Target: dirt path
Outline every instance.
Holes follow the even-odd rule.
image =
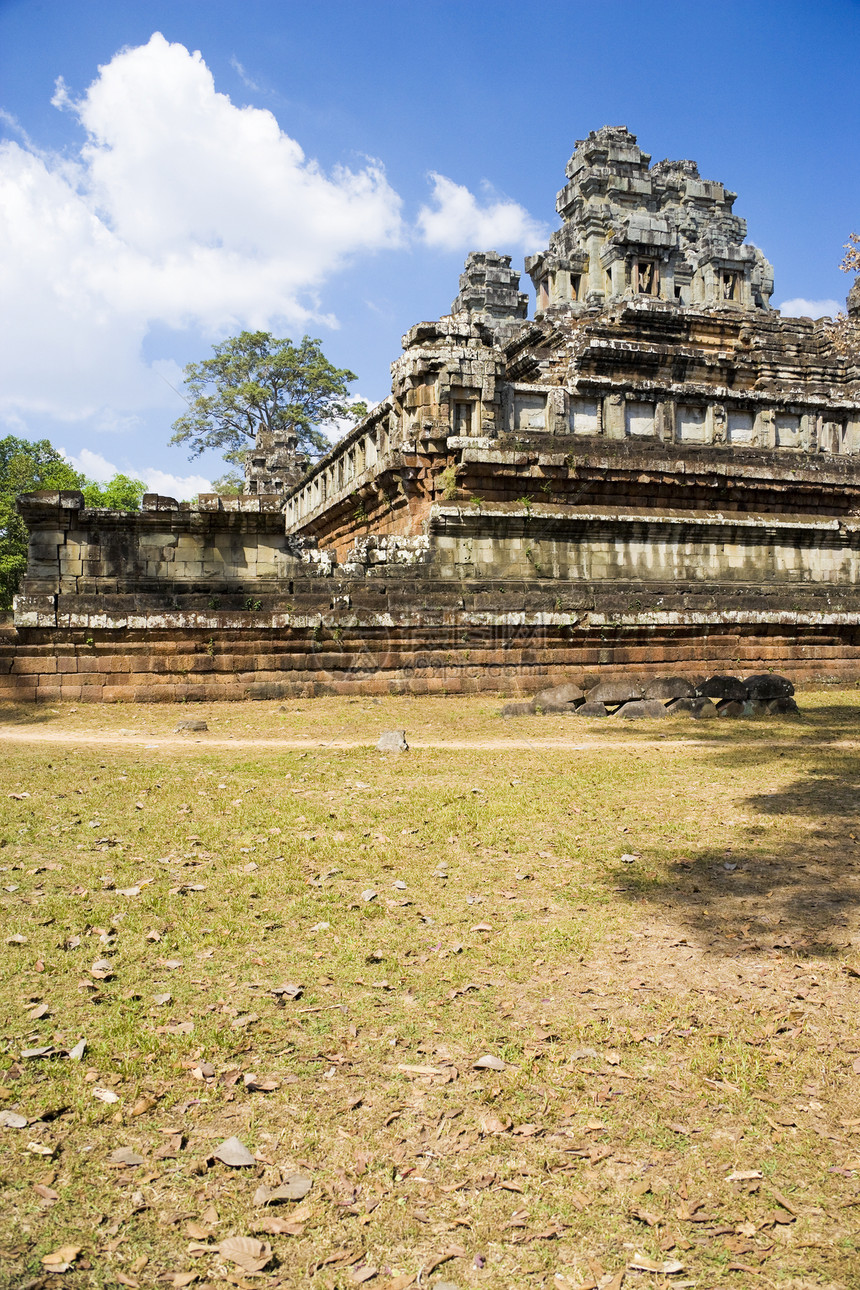
[[[91,731],[80,732],[26,727],[0,727],[0,743],[38,744],[138,746],[144,748],[184,748],[200,745],[213,748],[259,748],[273,751],[322,748],[341,749],[373,748],[373,740],[338,738],[328,739],[308,738],[302,739],[199,735],[142,735],[130,733]],[[586,743],[560,739],[538,739],[523,737],[459,739],[455,740],[410,738],[410,748],[417,750],[435,749],[456,751],[547,750],[582,751],[617,748],[654,751],[669,749],[705,747],[713,746],[712,741],[703,739],[673,739],[662,735],[657,738],[628,740],[608,739],[590,739]],[[755,746],[765,748],[797,748],[797,739],[756,741]],[[827,740],[827,748],[852,749],[860,748],[860,740]]]

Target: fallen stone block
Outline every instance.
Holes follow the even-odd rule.
[[[203,732],[208,731],[208,725],[205,720],[197,719],[189,719],[179,723],[176,728],[176,733],[183,732]]]
[[[598,702],[613,705],[643,698],[645,691],[645,683],[632,680],[606,680],[599,683],[587,693],[588,702]]]
[[[627,719],[662,718],[668,716],[666,706],[656,698],[649,700],[632,700],[624,704],[616,711],[615,716]]]
[[[766,674],[757,674],[746,678],[744,682],[750,699],[766,701],[793,696],[795,692],[794,687],[789,679],[776,674],[768,673]]]
[[[784,697],[771,700],[767,705],[768,715],[787,716],[800,716],[801,714],[796,701],[790,697]]]
[[[689,697],[694,694],[694,686],[684,678],[678,677],[663,677],[654,679],[647,684],[644,695],[645,700],[660,700],[665,702],[680,698]]]
[[[535,703],[530,701],[528,702],[513,702],[505,705],[501,711],[501,715],[506,718],[523,716],[534,715],[535,711]]]
[[[721,718],[738,718],[744,716],[745,701],[730,699],[721,701],[717,705],[717,715]]]
[[[608,716],[608,710],[603,702],[587,700],[572,711],[572,715],[579,717],[604,717]]]
[[[584,700],[585,696],[580,687],[572,683],[568,683],[545,689],[534,696],[533,704],[546,712],[566,711],[571,705],[576,704]]]
[[[381,735],[376,747],[377,751],[398,753],[408,751],[409,747],[405,737],[405,731],[401,730],[394,730],[385,732]]]
[[[697,686],[695,692],[697,696],[709,698],[713,700],[730,700],[742,702],[749,696],[745,683],[735,677],[724,675],[714,675]]]
[[[757,719],[768,715],[768,707],[767,703],[757,699],[748,699],[742,705],[743,709],[741,716],[747,719]]]
[[[717,717],[717,708],[710,699],[697,696],[680,698],[670,703],[667,708],[667,714],[672,715],[683,715],[698,719],[708,719]]]

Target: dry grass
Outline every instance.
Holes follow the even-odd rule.
[[[826,691],[802,695],[803,722],[614,724],[545,717],[502,724],[497,701],[400,699],[162,708],[6,709],[0,824],[3,927],[1,1109],[29,1122],[0,1130],[3,1214],[0,1286],[40,1285],[43,1258],[61,1246],[81,1247],[68,1271],[45,1280],[68,1288],[194,1284],[331,1287],[431,1285],[516,1287],[623,1286],[848,1287],[856,1284],[860,1159],[858,971],[859,697]],[[245,1273],[216,1247],[232,1234],[270,1242],[273,1256],[261,1274]],[[306,1198],[262,1207],[254,1193],[298,1172],[314,1180]],[[371,749],[380,729],[405,724],[413,751],[382,757]],[[247,1144],[257,1164],[232,1169],[212,1157],[230,1135]],[[206,717],[212,734],[173,737],[178,718]],[[629,1268],[640,1255],[684,1270],[665,1274]],[[144,1163],[117,1167],[110,1155],[129,1147]],[[278,1082],[269,1093],[246,1087],[246,1075]],[[502,1059],[502,1071],[473,1068],[484,1053]],[[285,981],[304,987],[299,999],[273,993]],[[85,1037],[83,1061],[63,1055]],[[91,975],[98,959],[110,962],[109,977]]]

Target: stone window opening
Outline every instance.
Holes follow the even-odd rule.
[[[633,290],[635,294],[651,296],[659,296],[659,268],[657,262],[652,260],[639,259],[634,262],[633,269]]]
[[[549,277],[544,277],[538,283],[537,296],[538,310],[543,311],[549,307],[550,300],[549,283]]]
[[[720,274],[720,299],[727,302],[738,302],[740,298],[740,273],[733,271],[722,271]]]
[[[581,275],[571,275],[570,279],[571,295],[571,299],[574,301],[580,301],[581,281]]]
[[[467,436],[473,434],[474,424],[474,412],[475,404],[470,401],[455,401],[453,409],[453,434],[461,436]]]
[[[654,404],[641,401],[628,401],[625,407],[625,432],[628,437],[653,437],[656,431],[655,418],[656,409]]]
[[[727,442],[735,444],[752,445],[754,441],[754,415],[752,411],[741,409],[727,412]]]
[[[585,399],[578,399],[570,401],[569,412],[569,421],[571,432],[575,434],[596,435],[600,434],[600,406],[597,400]]]

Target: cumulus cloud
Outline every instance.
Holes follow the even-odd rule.
[[[317,315],[316,291],[350,257],[403,243],[401,200],[387,182],[381,163],[369,160],[355,171],[341,166],[327,174],[281,129],[271,112],[237,105],[217,90],[202,56],[155,34],[146,45],[119,52],[78,100],[58,81],[54,105],[75,115],[86,137],[73,159],[43,155],[25,139],[0,143],[0,291],[5,302],[0,330],[0,412],[10,424],[29,414],[51,415],[71,421],[86,419],[109,428],[131,424],[143,408],[175,409],[176,399],[155,367],[142,360],[142,346],[151,325],[194,329],[214,338],[241,327],[300,326]]]
[[[433,184],[432,205],[425,205],[420,210],[417,223],[421,236],[427,245],[448,251],[473,249],[478,250],[521,248],[528,252],[537,250],[546,245],[548,234],[547,226],[533,218],[523,206],[511,200],[497,197],[489,186],[485,185],[487,200],[483,206],[469,189],[438,173],[431,173],[430,178]]]
[[[187,500],[199,493],[211,492],[211,483],[205,476],[194,474],[180,476],[150,468],[138,469],[132,466],[119,467],[101,455],[84,448],[77,455],[61,450],[66,461],[76,470],[99,483],[107,482],[120,472],[147,484],[148,491],[174,497],[178,500]]]
[[[834,317],[840,310],[844,311],[845,303],[833,299],[809,300],[802,298],[793,298],[782,303],[778,308],[783,315],[791,317],[809,317],[813,319],[829,316]]]

